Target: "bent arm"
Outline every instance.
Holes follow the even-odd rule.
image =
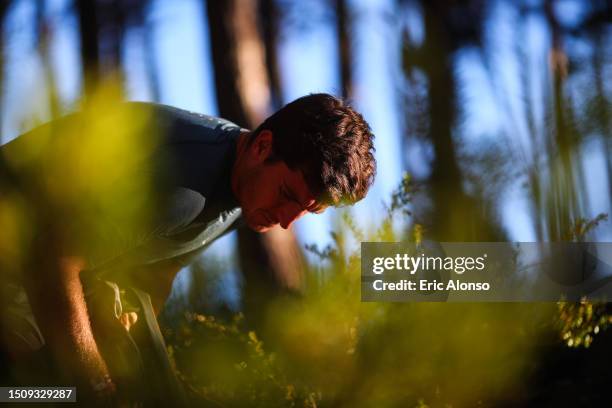
[[[51,256],[46,259],[44,264],[40,264],[38,270],[27,270],[26,287],[34,315],[58,367],[65,368],[69,380],[82,382],[84,386],[90,388],[94,384],[106,384],[110,378],[106,364],[100,354],[93,335],[79,275],[85,263],[82,259],[74,257],[55,258]],[[110,382],[109,387],[114,387]]]

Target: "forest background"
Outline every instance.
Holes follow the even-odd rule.
[[[100,84],[114,82],[118,98],[157,102],[226,118],[251,129],[283,104],[310,92],[327,92],[348,98],[370,123],[375,136],[378,176],[369,196],[352,208],[330,209],[323,216],[307,215],[290,230],[258,234],[242,231],[217,241],[198,262],[180,273],[162,319],[171,355],[194,400],[214,405],[237,405],[247,400],[253,405],[284,405],[473,406],[478,403],[500,406],[533,403],[552,406],[609,402],[604,385],[611,375],[604,362],[610,357],[609,311],[606,304],[360,304],[359,296],[358,242],[366,240],[509,241],[612,240],[612,226],[607,219],[612,193],[612,83],[606,80],[612,72],[612,1],[533,0],[461,0],[455,1],[383,0],[227,0],[1,0],[0,5],[0,124],[2,144],[39,124],[78,109],[82,99],[95,96]]]

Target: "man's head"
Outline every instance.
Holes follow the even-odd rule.
[[[375,176],[376,164],[374,157],[373,136],[367,123],[359,113],[339,99],[327,94],[313,94],[298,99],[285,106],[267,119],[254,131],[241,137],[232,175],[232,188],[242,207],[247,224],[254,230],[263,232],[278,224],[287,229],[292,222],[307,212],[322,212],[326,207],[353,204],[365,196]]]

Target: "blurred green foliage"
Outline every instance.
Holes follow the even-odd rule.
[[[0,236],[0,272],[14,272],[32,259],[43,255],[34,246],[34,239],[41,241],[49,256],[54,252],[56,256],[77,254],[86,258],[90,268],[125,250],[126,242],[132,245],[140,241],[151,228],[152,219],[159,214],[157,192],[151,177],[152,172],[146,160],[158,143],[157,129],[152,129],[149,110],[124,104],[117,96],[117,83],[108,82],[81,105],[80,113],[66,116],[38,127],[2,146],[0,161],[13,176],[5,176],[5,181],[12,180],[3,186],[0,178],[0,221],[4,232]]]
[[[558,322],[560,329],[561,337],[568,347],[584,347],[588,348],[592,343],[596,335],[608,327],[612,322],[612,316],[607,312],[605,303],[594,303],[583,300],[579,303],[563,302],[558,302],[558,309],[559,313]]]
[[[568,347],[583,347],[587,348],[592,344],[595,335],[608,327],[612,322],[612,315],[609,314],[606,303],[600,302],[591,302],[584,299],[579,302],[558,302],[558,313],[556,323],[559,328],[560,337],[565,342]],[[567,234],[568,241],[583,242],[588,233],[598,226],[601,222],[607,220],[607,214],[600,214],[593,219],[579,218],[570,229]]]
[[[216,406],[351,406],[466,407],[495,405],[499,401],[518,404],[530,388],[525,379],[532,375],[543,348],[559,337],[570,347],[592,342],[594,334],[604,329],[610,318],[601,312],[600,306],[583,303],[577,308],[570,303],[454,303],[361,303],[360,298],[360,265],[358,242],[370,240],[397,241],[422,239],[423,229],[416,223],[402,235],[393,231],[393,221],[408,215],[412,190],[407,175],[392,197],[377,230],[361,231],[349,209],[344,212],[332,234],[335,244],[322,249],[312,244],[307,248],[321,259],[309,267],[306,294],[301,298],[278,298],[267,311],[267,325],[263,333],[252,332],[240,314],[228,320],[189,312],[178,325],[166,332],[170,350],[181,378],[188,386],[194,400]]]
[[[291,381],[277,360],[277,355],[265,349],[263,344],[254,331],[249,331],[244,323],[244,316],[238,313],[229,321],[220,321],[213,316],[194,313],[187,313],[175,329],[167,329],[165,335],[170,344],[168,351],[182,369],[179,373],[179,378],[187,385],[187,389],[196,400],[203,400],[213,406],[268,406],[272,401],[277,405],[315,407],[322,396],[300,384]],[[197,361],[202,364],[193,364]]]

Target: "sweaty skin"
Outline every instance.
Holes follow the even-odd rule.
[[[44,266],[45,272],[29,278],[26,286],[34,315],[40,323],[41,330],[54,357],[66,371],[73,381],[81,381],[86,389],[95,384],[103,382],[109,375],[108,369],[97,347],[92,331],[79,275],[84,265],[83,259],[73,256],[57,258],[50,257],[51,261]]]
[[[254,141],[247,145],[250,136],[248,132],[241,134],[237,147],[237,158],[232,171],[232,189],[242,208],[242,213],[248,226],[258,232],[265,232],[278,225],[285,229],[289,228],[293,222],[308,212],[319,213],[324,212],[325,206],[318,204],[314,196],[309,189],[300,170],[292,170],[281,160],[270,162],[266,161],[272,154],[273,136],[272,132],[265,130],[258,134]]]

